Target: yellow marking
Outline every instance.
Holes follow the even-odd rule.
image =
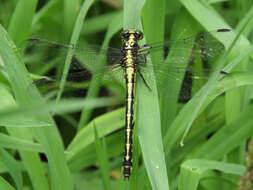
[[[128,32],[132,34],[135,34],[136,33],[136,29],[129,29]]]
[[[132,84],[130,81],[130,84],[129,82],[127,86],[128,88],[128,95],[131,94],[132,90],[132,89],[134,86],[133,82],[134,82],[133,80]]]
[[[131,128],[130,123],[129,123],[126,128],[132,129]],[[128,122],[130,122],[130,117],[127,117]]]
[[[126,115],[129,117],[132,115],[131,111],[130,113],[129,111]]]
[[[128,102],[132,101],[134,99],[131,97],[129,97],[127,98]]]

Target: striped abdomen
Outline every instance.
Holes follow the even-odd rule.
[[[136,71],[135,66],[132,59],[128,59],[126,60],[125,69],[126,91],[126,109],[125,128],[125,149],[123,165],[123,170],[124,178],[128,180],[132,170],[132,150],[133,142],[132,144],[133,124],[133,120],[134,100],[135,83],[136,75]]]

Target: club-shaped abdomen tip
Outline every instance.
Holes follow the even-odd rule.
[[[124,180],[125,180],[129,181],[129,175],[124,175]]]
[[[129,180],[129,178],[131,173],[132,167],[125,165],[127,166],[123,166],[123,170],[124,180]]]

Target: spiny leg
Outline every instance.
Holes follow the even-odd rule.
[[[144,77],[140,71],[139,68],[137,71],[138,73],[142,79],[147,88],[151,91],[153,90],[149,87],[149,86]]]

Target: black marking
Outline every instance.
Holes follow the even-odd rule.
[[[28,42],[38,42],[42,40],[38,38],[31,38],[26,40]]]
[[[147,88],[151,91],[153,90],[149,87],[149,86],[145,79],[140,71],[141,70],[137,70],[138,73],[142,79]]]
[[[218,29],[217,32],[227,32],[231,31],[231,29],[227,29],[225,28],[223,29]]]
[[[224,71],[220,71],[220,74],[227,75],[228,75],[228,73]]]
[[[149,53],[148,49],[149,51],[152,47],[152,46],[148,44],[144,44],[143,46],[139,48],[138,52],[141,53],[147,51],[147,53]]]

